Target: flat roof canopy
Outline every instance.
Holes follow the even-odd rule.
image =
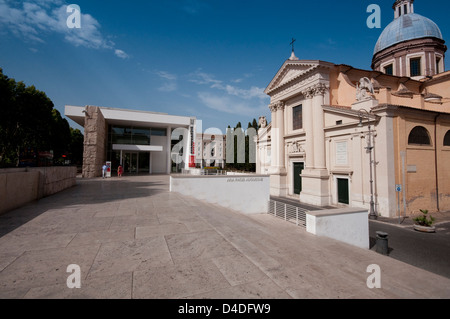
[[[174,128],[181,127],[189,127],[191,122],[192,117],[168,115],[168,114],[143,111],[99,107],[107,123],[111,125],[146,127],[157,127],[164,128],[170,126]],[[65,108],[65,115],[72,120],[84,128],[85,116],[85,112],[84,114],[85,107],[67,105]]]
[[[146,152],[162,152],[164,147],[160,146],[142,145],[130,145],[114,144],[113,146],[113,150],[118,151],[127,151]]]

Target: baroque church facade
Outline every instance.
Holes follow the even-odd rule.
[[[414,0],[398,0],[393,4],[394,20],[383,31],[375,47],[371,70],[358,69],[351,66],[314,60],[300,60],[293,54],[281,67],[264,92],[270,96],[271,123],[261,117],[257,141],[257,173],[270,175],[271,196],[295,198],[303,203],[321,206],[366,207],[373,215],[389,217],[407,216],[423,209],[434,211],[450,210],[450,125],[450,71],[445,72],[444,60],[447,48],[439,27],[432,21],[414,12]]]

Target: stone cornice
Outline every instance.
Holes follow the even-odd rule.
[[[299,80],[308,78],[316,71],[320,69],[326,69],[327,71],[332,68],[334,64],[328,62],[318,61],[309,61],[301,60],[299,61],[286,61],[264,92],[271,96],[278,91],[282,91],[291,86],[299,82]],[[306,66],[305,70],[296,76],[293,77],[288,80],[280,85],[279,84],[292,66],[298,67],[299,66]]]

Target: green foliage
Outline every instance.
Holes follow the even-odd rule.
[[[250,163],[250,149],[249,136],[245,134],[245,150],[240,148],[238,150],[238,144],[238,140],[237,136],[234,136],[234,163],[228,163],[227,161],[225,168],[229,170],[234,170],[252,172],[256,172],[256,163]],[[253,121],[248,123],[247,129],[254,128],[257,132],[259,128],[257,121],[254,118]],[[245,163],[238,163],[238,154],[245,151]],[[245,133],[245,131],[242,127],[241,122],[238,122],[234,128],[234,130],[239,129],[243,129]],[[227,143],[227,152],[231,150]],[[229,125],[227,129],[232,129]]]
[[[423,210],[421,209],[422,214],[423,215],[413,219],[418,225],[430,227],[434,223],[435,219],[430,215],[428,219],[428,210]]]
[[[0,167],[14,167],[19,166],[20,155],[32,151],[35,155],[40,151],[53,151],[55,161],[62,160],[62,156],[67,154],[71,138],[70,127],[68,123],[54,107],[53,103],[44,92],[38,90],[33,86],[27,86],[22,82],[17,82],[3,74],[3,71],[0,67],[0,109],[1,113],[0,120]]]
[[[69,151],[71,158],[73,164],[77,165],[81,165],[83,161],[84,137],[82,133],[79,129],[76,129],[70,128],[71,135],[71,139],[69,147]]]

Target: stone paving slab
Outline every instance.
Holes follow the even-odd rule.
[[[11,212],[0,217],[0,298],[38,298],[167,299],[272,299],[365,298],[369,299],[416,298],[450,298],[450,279],[426,271],[369,250],[358,248],[327,238],[311,235],[301,228],[266,214],[246,215],[217,206],[169,192],[169,176],[136,176],[108,179],[79,180],[76,187]],[[78,264],[81,270],[81,289],[68,289],[66,282],[68,277],[67,268],[69,264]],[[367,267],[375,263],[381,267],[381,289],[369,289],[366,284],[368,276]]]

